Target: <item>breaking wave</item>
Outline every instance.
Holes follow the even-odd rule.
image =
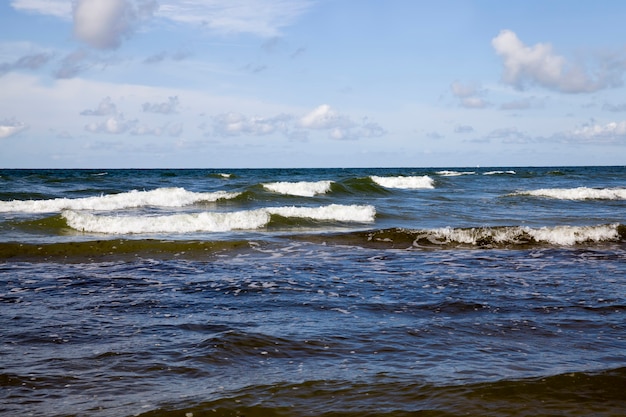
[[[175,233],[212,232],[224,232],[238,230],[250,230],[259,229],[268,225],[273,215],[291,218],[302,218],[323,221],[369,223],[374,221],[376,213],[374,206],[341,205],[333,204],[328,206],[314,207],[276,207],[234,212],[208,212],[175,214],[159,216],[125,216],[97,215],[92,213],[70,210],[64,210],[61,214],[70,228],[85,232],[111,234]]]
[[[516,195],[542,197],[564,200],[622,200],[626,199],[626,188],[598,188],[579,187],[575,188],[551,188],[526,191],[520,191],[513,194]]]
[[[65,210],[115,210],[148,206],[165,207],[181,207],[200,202],[214,202],[221,199],[231,199],[236,197],[241,193],[220,191],[212,192],[193,192],[178,187],[174,188],[160,188],[148,191],[139,191],[135,190],[123,193],[72,199],[68,198],[61,198],[41,200],[24,200],[0,201],[0,212],[50,213]]]
[[[424,176],[396,176],[392,177],[370,176],[371,180],[380,186],[388,188],[411,189],[430,189],[434,188],[434,180],[425,174]]]
[[[461,228],[442,228],[427,230],[414,230],[392,229],[372,232],[367,237],[368,241],[394,243],[404,242],[416,247],[438,245],[465,245],[485,247],[499,247],[535,244],[549,244],[561,246],[570,246],[578,244],[599,242],[618,241],[626,238],[626,227],[619,224],[609,224],[607,225],[585,226],[560,226],[536,228],[517,226],[503,227]]]
[[[459,171],[447,170],[444,170],[436,172],[437,175],[450,177],[468,175],[473,175],[476,173],[473,171]]]
[[[302,181],[300,182],[275,182],[262,184],[264,188],[272,192],[289,195],[308,197],[312,197],[320,194],[324,194],[330,191],[333,181],[324,181],[310,182]]]

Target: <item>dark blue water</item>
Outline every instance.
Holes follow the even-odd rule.
[[[365,415],[620,416],[626,413],[626,288],[626,169],[619,167],[558,168],[291,170],[0,171],[0,415],[181,416],[224,415],[292,416],[311,415]]]

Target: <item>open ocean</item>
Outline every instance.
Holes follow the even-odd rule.
[[[316,169],[148,170],[0,170],[0,416],[141,416],[626,416],[626,167]]]

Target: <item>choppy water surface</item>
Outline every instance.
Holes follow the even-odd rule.
[[[362,415],[620,416],[626,413],[626,298],[625,168],[595,168],[383,170],[101,171],[0,171],[0,415],[176,416],[229,415],[267,416]]]

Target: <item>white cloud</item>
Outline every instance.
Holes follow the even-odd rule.
[[[22,122],[18,121],[14,118],[10,118],[12,119],[7,119],[0,121],[0,139],[8,138],[9,137],[15,135],[24,130],[27,129],[28,126]]]
[[[74,18],[74,32],[77,38],[91,46],[100,49],[113,49],[118,47],[126,36],[130,36],[140,22],[154,16],[167,21],[204,27],[219,34],[250,34],[266,38],[281,36],[281,29],[290,25],[313,5],[311,0],[175,0],[86,0],[13,0],[11,6],[17,11],[49,15],[68,20]]]
[[[464,108],[477,109],[488,107],[490,103],[481,97],[487,92],[478,86],[473,84],[463,84],[459,82],[453,82],[450,87],[453,95],[459,99],[459,105]]]
[[[105,97],[99,104],[97,108],[93,110],[89,109],[84,110],[79,114],[89,116],[98,116],[115,115],[117,112],[117,107],[112,101],[110,97]]]
[[[190,0],[184,1],[162,0],[157,15],[164,18],[180,23],[202,25],[215,32],[227,34],[247,33],[268,38],[280,35],[281,28],[288,26],[294,22],[298,17],[308,10],[311,4],[309,0]]]
[[[528,84],[535,84],[550,89],[567,93],[576,93],[591,92],[621,84],[621,76],[624,71],[623,59],[618,63],[614,57],[608,57],[601,63],[595,80],[587,74],[584,68],[573,64],[554,52],[551,45],[546,43],[538,43],[533,46],[528,46],[523,43],[512,30],[502,30],[492,41],[492,45],[498,55],[502,57],[504,66],[503,81],[522,90]]]
[[[616,144],[617,143],[626,144],[626,121],[622,121],[618,122],[611,122],[603,125],[599,124],[595,124],[581,127],[565,134],[566,139],[569,138],[579,142]]]
[[[324,104],[319,106],[299,119],[298,125],[301,127],[311,129],[323,129],[346,128],[354,127],[354,123],[347,117],[340,114],[334,110],[327,104]]]
[[[142,106],[144,112],[156,113],[165,114],[172,114],[177,113],[177,109],[179,102],[178,96],[172,96],[168,98],[168,102],[156,103],[151,103],[145,102]]]
[[[92,133],[121,134],[125,133],[130,130],[137,125],[137,120],[126,120],[123,114],[119,114],[110,117],[102,122],[94,122],[90,123],[85,126],[85,130]]]
[[[95,48],[102,49],[114,49],[120,46],[124,38],[130,36],[139,22],[151,16],[158,7],[155,0],[148,1],[112,0],[76,0],[73,7],[74,33],[78,39]]]
[[[293,116],[285,115],[279,115],[271,118],[255,117],[250,117],[234,112],[221,114],[214,117],[214,132],[220,136],[236,136],[244,134],[257,136],[268,135],[278,131],[285,132],[288,130],[288,124],[291,120]]]
[[[72,8],[72,2],[69,0],[14,0],[10,3],[15,10],[53,16],[65,19],[70,19]]]

